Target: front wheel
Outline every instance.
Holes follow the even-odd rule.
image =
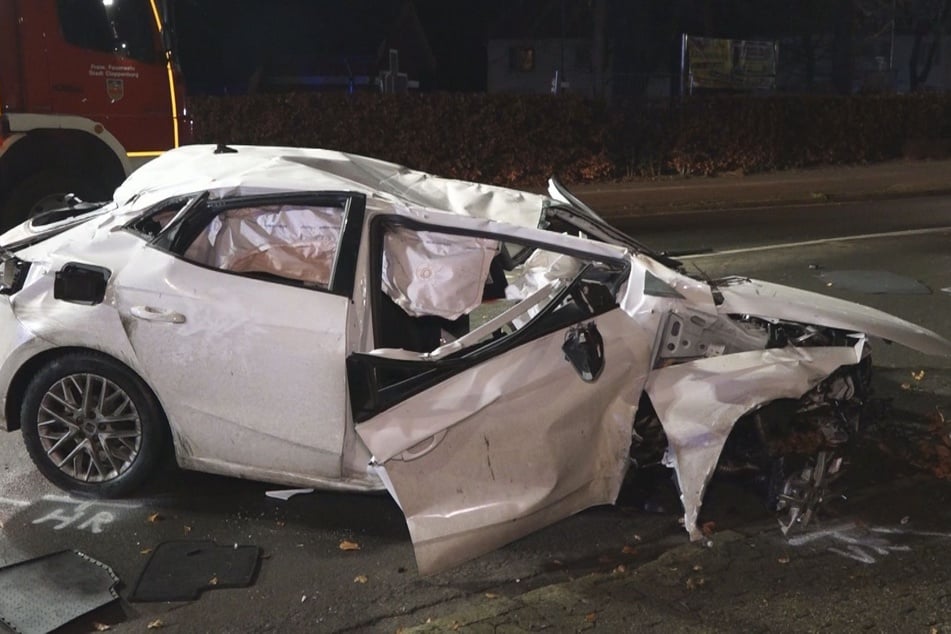
[[[112,498],[127,495],[139,487],[155,468],[167,443],[167,423],[156,398],[148,387],[129,369],[108,357],[93,353],[79,352],[64,355],[43,366],[26,388],[20,411],[22,433],[28,453],[40,472],[55,485],[71,493],[86,497]]]

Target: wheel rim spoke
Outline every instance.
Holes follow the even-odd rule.
[[[128,394],[115,383],[104,377],[93,373],[78,373],[64,377],[51,386],[41,400],[36,423],[40,443],[52,464],[69,477],[85,483],[103,483],[121,476],[132,466],[141,451],[142,443],[142,422],[134,403]]]

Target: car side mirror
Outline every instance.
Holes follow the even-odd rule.
[[[570,362],[578,373],[582,380],[586,382],[595,382],[604,368],[604,346],[603,339],[594,321],[585,324],[579,324],[569,329],[562,347],[566,360]]]

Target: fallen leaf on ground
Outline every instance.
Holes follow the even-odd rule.
[[[716,527],[716,523],[712,521],[702,523],[701,529],[702,533],[706,536],[711,536],[714,532]]]
[[[357,575],[354,579],[354,583],[367,584],[368,580],[367,576],[363,575]]]
[[[342,540],[339,544],[339,549],[345,551],[353,551],[360,550],[360,545],[355,542],[347,540]]]
[[[919,382],[923,379],[925,375],[925,370],[921,370],[917,372],[912,371],[911,374],[912,378],[917,382]]]
[[[908,524],[910,520],[910,516],[905,515],[907,516],[902,517],[900,521],[901,526],[902,525],[906,525]]]
[[[499,597],[499,595],[495,593],[487,592],[486,592],[484,596],[488,599],[495,599]]]
[[[624,564],[620,564],[614,568],[613,573],[616,574],[622,574],[626,572],[627,572],[627,568]]]
[[[623,554],[632,555],[636,555],[638,552],[636,548],[632,546],[628,545],[626,545],[622,548],[622,552]]]
[[[686,586],[687,589],[692,591],[699,587],[702,587],[705,583],[705,578],[694,578],[692,577],[687,579]]]
[[[693,566],[693,571],[698,572],[703,570],[702,565],[698,564],[697,564]]]
[[[911,389],[911,385],[907,383],[903,383],[899,385],[902,390],[909,390]]]
[[[156,619],[148,623],[147,628],[151,630],[154,629],[160,629],[164,627],[164,622],[160,619]]]
[[[192,527],[187,525],[186,525],[184,526],[183,527],[183,532],[186,536],[192,531]]]
[[[213,576],[209,581],[207,585],[214,586],[218,585],[219,581],[217,576]]]
[[[590,612],[585,616],[585,620],[589,623],[593,623],[597,621],[598,617],[597,613],[595,612]]]
[[[93,625],[94,630],[99,632],[111,630],[111,626],[107,624],[96,622],[94,622]]]
[[[140,555],[146,555],[151,553],[153,549],[151,548],[146,548],[141,550],[140,551]]]
[[[160,513],[156,512],[149,515],[147,519],[148,523],[156,523],[163,520],[164,518]]]
[[[783,555],[777,559],[777,562],[781,564],[786,564],[790,562],[790,557],[787,555]]]

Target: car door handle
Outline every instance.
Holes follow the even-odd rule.
[[[174,311],[148,306],[134,306],[129,310],[133,316],[144,320],[180,324],[186,322],[185,315]]]

